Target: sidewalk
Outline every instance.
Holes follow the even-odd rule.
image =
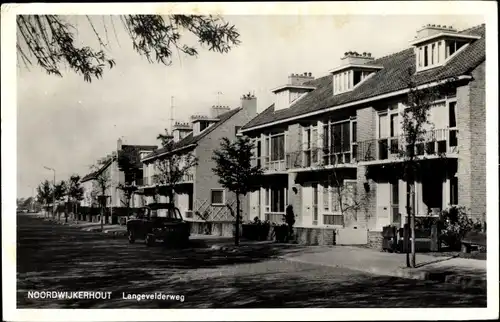
[[[486,288],[486,261],[461,258],[443,257],[441,258],[417,253],[416,257],[417,263],[417,268],[406,268],[406,254],[385,253],[374,250],[345,246],[335,246],[333,247],[315,247],[317,250],[306,253],[300,253],[281,256],[286,260],[335,267],[339,267],[366,272],[377,275],[382,275],[414,279],[453,283],[462,285],[464,287],[477,287]]]

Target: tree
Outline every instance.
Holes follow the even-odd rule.
[[[123,149],[119,151],[117,161],[119,170],[124,172],[125,176],[125,182],[118,185],[118,189],[120,189],[124,194],[125,200],[120,200],[126,207],[126,215],[128,219],[130,207],[130,201],[132,197],[134,192],[138,189],[136,185],[132,184],[136,179],[139,172],[134,160],[136,156],[136,151],[133,149]]]
[[[63,201],[67,194],[67,186],[65,181],[60,181],[60,183],[55,185],[54,188],[53,192],[54,194],[54,200],[56,204],[61,203],[59,202]],[[60,213],[58,210],[58,220],[60,220]]]
[[[79,201],[83,200],[84,196],[84,190],[80,183],[80,176],[78,175],[72,175],[69,180],[68,183],[68,193],[69,201],[73,203],[73,208],[72,210],[75,215],[77,214],[78,210],[77,206]]]
[[[101,225],[101,231],[103,230],[104,216],[107,224],[108,220],[106,212],[106,207],[108,195],[106,194],[111,185],[109,172],[104,169],[99,172],[96,176],[95,183],[94,187],[95,187],[97,197],[101,211],[100,221]]]
[[[100,50],[95,50],[88,46],[78,46],[75,40],[75,34],[78,30],[74,23],[69,22],[64,16],[56,15],[18,15],[16,19],[17,25],[17,50],[18,60],[23,62],[26,68],[35,63],[49,74],[62,76],[61,70],[66,66],[75,73],[82,75],[85,81],[91,82],[92,78],[100,79],[107,64],[111,69],[116,62],[105,53],[109,45],[108,29],[113,29],[116,41],[118,41],[114,21],[116,16],[109,17],[109,21],[102,17],[105,38],[96,26],[96,21],[88,16],[84,16],[99,43]],[[194,15],[122,15],[118,16],[132,43],[133,49],[151,63],[155,61],[168,66],[172,64],[172,56],[175,50],[190,56],[198,56],[198,51],[196,47],[187,45],[181,37],[186,33],[194,35],[201,47],[207,47],[210,52],[226,53],[240,43],[239,34],[235,27],[224,21],[221,17]]]
[[[240,197],[258,189],[257,183],[263,172],[260,165],[252,166],[251,161],[253,153],[254,145],[248,137],[239,137],[236,141],[232,142],[226,137],[221,140],[221,145],[220,149],[215,150],[212,158],[215,162],[217,166],[211,170],[219,177],[219,183],[225,188],[236,194],[236,222],[235,245],[239,246],[239,227],[241,219],[240,210]]]
[[[158,137],[162,142],[163,149],[166,153],[161,158],[154,161],[154,165],[156,174],[153,177],[156,187],[155,199],[158,194],[167,197],[169,202],[174,203],[175,186],[190,174],[191,169],[198,164],[198,159],[190,152],[175,151],[175,143],[172,137],[167,134],[159,134]]]
[[[49,204],[52,203],[52,196],[53,190],[52,186],[49,182],[48,180],[44,180],[37,188],[37,198],[40,203],[44,206],[48,215],[49,208]]]
[[[435,139],[431,129],[433,125],[429,120],[430,111],[436,100],[449,92],[455,79],[453,78],[443,81],[436,86],[420,86],[414,81],[411,70],[409,71],[407,81],[408,92],[404,101],[405,107],[401,114],[402,119],[401,123],[402,131],[401,142],[396,146],[387,147],[397,153],[402,161],[402,166],[396,165],[396,168],[400,170],[401,177],[407,184],[407,213],[410,219],[411,241],[411,264],[407,251],[407,267],[416,267],[415,223],[416,216],[414,203],[415,187],[415,182],[420,179],[422,174],[421,167],[422,163],[420,161],[416,150],[430,142],[434,143]]]

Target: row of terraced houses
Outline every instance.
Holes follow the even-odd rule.
[[[425,140],[417,146],[416,152],[423,174],[415,184],[415,193],[411,196],[417,216],[435,215],[451,205],[462,205],[470,209],[472,215],[479,216],[486,213],[486,184],[485,25],[459,31],[447,26],[428,25],[418,30],[408,49],[377,59],[369,53],[346,52],[341,65],[330,70],[327,76],[316,78],[310,73],[291,74],[286,83],[273,89],[274,103],[258,115],[256,97],[244,95],[238,108],[214,106],[206,116],[193,116],[190,123],[177,123],[173,129],[176,153],[192,152],[200,161],[176,188],[176,203],[195,233],[207,232],[220,235],[231,235],[234,221],[225,205],[234,203],[234,195],[222,188],[212,170],[215,165],[210,157],[223,136],[234,140],[239,134],[251,137],[255,147],[253,162],[266,170],[260,189],[246,196],[243,203],[244,220],[260,219],[280,223],[287,205],[292,205],[297,218],[297,232],[304,242],[332,244],[334,231],[336,242],[342,244],[369,244],[379,237],[382,227],[390,224],[400,226],[407,222],[407,184],[395,170],[401,159],[392,147],[400,146],[404,140],[401,117],[408,91],[408,77],[418,86],[432,87],[451,79],[454,88],[442,94],[432,105]],[[154,162],[168,152],[151,146],[125,146],[134,148],[138,156],[136,182],[140,187],[133,199],[132,206],[138,207],[152,201],[151,191],[154,186]],[[118,184],[124,177],[116,167],[116,159],[112,155],[109,162],[98,171],[112,170]],[[121,198],[116,188],[111,187],[112,205],[119,206]],[[85,183],[95,179],[95,173],[84,178]],[[119,140],[117,149],[124,148]]]

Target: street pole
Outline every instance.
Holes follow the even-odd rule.
[[[52,168],[44,166],[45,169],[53,171],[53,189],[55,189],[56,181],[56,170]],[[55,211],[56,209],[55,202],[55,195],[53,190],[52,194],[53,208],[53,212],[52,216],[54,219],[55,215]]]

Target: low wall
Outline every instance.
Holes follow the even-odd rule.
[[[228,237],[232,237],[234,228],[234,222],[220,221],[215,222],[215,221],[204,222],[188,221],[190,224],[190,228],[191,234],[212,235],[217,236]],[[240,232],[241,234],[241,229]]]
[[[368,244],[368,230],[365,228],[340,228],[337,230],[336,241],[336,245],[364,245]]]
[[[367,237],[368,241],[367,246],[370,248],[382,250],[382,243],[383,239],[382,232],[378,231],[368,231]]]
[[[297,243],[303,245],[335,245],[335,228],[327,228],[321,227],[323,228],[301,227],[295,227],[294,232]]]

